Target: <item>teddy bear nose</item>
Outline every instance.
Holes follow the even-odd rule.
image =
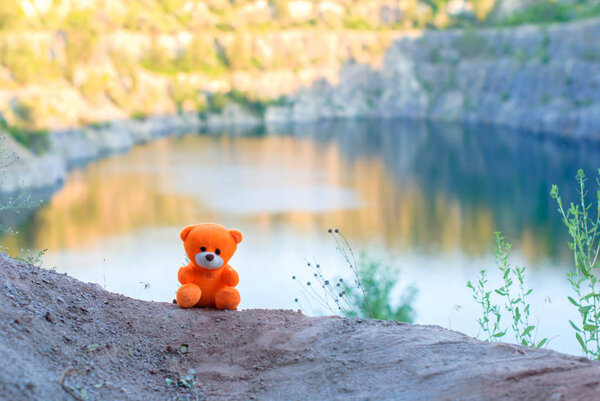
[[[214,259],[214,255],[212,254],[208,254],[204,257],[209,261],[212,261]]]

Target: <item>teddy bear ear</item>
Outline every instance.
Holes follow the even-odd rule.
[[[184,228],[183,229],[180,234],[180,237],[182,241],[185,241],[190,231],[197,225],[189,225]]]
[[[242,240],[243,237],[241,232],[237,230],[233,229],[228,231],[230,232],[236,243],[237,244],[239,244]]]

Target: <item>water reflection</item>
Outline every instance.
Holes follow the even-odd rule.
[[[519,133],[501,128],[402,121],[338,121],[296,128],[294,132],[296,137],[313,138],[323,145],[337,143],[343,158],[354,168],[348,173],[357,177],[363,163],[381,163],[393,186],[390,190],[372,182],[371,193],[377,197],[385,223],[378,227],[378,232],[383,233],[389,245],[396,246],[418,247],[426,251],[447,250],[457,247],[470,254],[487,253],[491,231],[503,230],[514,243],[521,245],[530,261],[546,258],[568,260],[565,230],[557,216],[555,202],[548,196],[552,184],[558,184],[565,200],[576,198],[574,175],[580,167],[592,178],[589,185],[594,185],[600,158],[600,146],[594,143],[573,141]]]
[[[382,241],[387,247],[415,249],[427,253],[459,249],[468,255],[488,254],[493,231],[500,230],[533,262],[546,258],[568,261],[564,230],[548,193],[552,183],[558,184],[566,198],[575,197],[573,176],[579,167],[593,174],[600,150],[598,146],[525,135],[495,128],[402,121],[331,121],[327,123],[295,126],[284,134],[223,135],[217,134],[167,139],[137,148],[128,154],[113,157],[72,172],[64,187],[19,227],[20,237],[2,237],[2,243],[13,249],[40,247],[52,249],[66,249],[92,244],[98,238],[129,233],[141,227],[178,226],[191,221],[216,220],[234,217],[266,227],[279,224],[322,230],[334,224],[359,241]]]

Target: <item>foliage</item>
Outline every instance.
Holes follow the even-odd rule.
[[[0,30],[7,30],[13,28],[24,20],[24,13],[20,5],[18,0],[2,0],[0,3]]]
[[[187,83],[178,80],[174,80],[171,84],[169,88],[170,95],[177,107],[178,111],[182,111],[183,108],[186,101],[190,101],[197,105],[197,92],[195,88]]]
[[[600,290],[598,286],[598,272],[600,265],[598,258],[600,251],[600,190],[595,191],[596,205],[593,210],[585,187],[586,177],[583,171],[579,170],[576,176],[579,196],[577,200],[569,204],[569,208],[565,210],[557,185],[553,185],[550,193],[552,198],[556,200],[559,212],[571,238],[568,244],[573,253],[574,269],[567,273],[568,280],[575,293],[575,298],[568,297],[569,301],[577,308],[580,316],[579,324],[569,321],[575,332],[576,338],[586,356],[596,359],[600,359],[600,340],[599,336],[600,318]],[[600,180],[596,179],[597,183],[600,188]]]
[[[532,293],[532,289],[527,289],[525,285],[525,267],[512,266],[509,261],[511,244],[505,242],[500,232],[495,232],[496,245],[494,254],[497,267],[502,277],[502,285],[492,291],[487,290],[486,285],[488,281],[486,271],[482,269],[477,285],[468,280],[467,287],[474,292],[473,297],[482,308],[482,315],[478,321],[481,328],[487,336],[487,341],[496,341],[505,336],[508,329],[501,329],[501,319],[503,312],[511,316],[511,328],[515,336],[516,342],[525,346],[540,347],[547,343],[547,338],[536,341],[534,330],[536,326],[530,323],[530,305],[526,298]],[[504,299],[503,309],[491,300],[492,293],[498,295]]]
[[[410,285],[401,295],[399,304],[395,306],[392,297],[392,293],[398,282],[399,271],[377,260],[369,258],[366,254],[362,254],[358,264],[350,246],[345,237],[337,230],[329,229],[329,233],[333,235],[336,245],[336,249],[340,252],[353,276],[352,283],[347,283],[341,277],[334,280],[328,279],[320,264],[307,262],[307,266],[314,277],[314,281],[308,281],[304,285],[295,276],[291,277],[299,284],[302,295],[310,308],[315,312],[313,305],[334,314],[339,314],[350,317],[361,317],[408,322],[414,322],[415,312],[412,306],[417,292],[415,288]],[[295,301],[302,307],[301,301],[297,297]]]
[[[93,54],[99,35],[98,28],[94,18],[95,14],[92,10],[87,11],[74,11],[69,14],[64,22],[66,29],[66,45],[65,49],[66,57],[66,66],[65,73],[67,78],[72,80],[73,70],[77,63],[86,62],[90,59]]]
[[[26,249],[21,249],[19,255],[14,256],[14,259],[38,267],[42,267],[43,257],[47,251],[47,249],[37,250]]]
[[[234,71],[251,69],[252,65],[252,49],[247,36],[240,34],[236,34],[232,44],[227,49],[226,54],[227,66]]]
[[[530,6],[507,17],[501,24],[505,26],[514,26],[529,23],[545,23],[564,22],[569,21],[572,17],[572,6],[566,3],[549,0],[536,1]]]
[[[480,271],[480,277],[476,285],[473,285],[471,281],[468,281],[467,286],[469,288],[473,291],[473,297],[482,309],[482,314],[478,321],[482,331],[487,335],[487,341],[496,341],[496,339],[505,335],[507,330],[500,330],[500,323],[501,315],[498,305],[492,304],[490,298],[493,291],[486,291],[486,285],[488,281],[487,277],[487,273],[485,269]],[[490,328],[490,322],[492,325]]]
[[[343,24],[345,28],[349,29],[358,30],[368,30],[373,29],[371,25],[368,21],[363,18],[356,16],[346,16],[343,20]]]
[[[485,21],[494,7],[496,2],[495,0],[470,0],[473,6],[473,10],[476,18],[480,21]]]
[[[58,64],[49,58],[49,49],[44,49],[40,52],[36,52],[32,46],[25,41],[19,40],[10,44],[5,42],[0,47],[0,63],[8,68],[14,80],[21,84],[36,82],[47,79],[54,79],[60,76],[60,70]]]
[[[283,97],[273,100],[263,100],[252,97],[244,93],[234,89],[228,92],[215,92],[206,94],[207,102],[207,106],[205,110],[202,110],[202,113],[212,112],[217,114],[221,113],[226,106],[231,103],[237,104],[252,115],[259,117],[263,117],[268,106],[277,105],[281,105],[285,103],[285,98]]]
[[[37,154],[41,154],[50,147],[50,138],[47,130],[31,130],[18,127],[13,125],[9,125],[4,119],[0,118],[0,131],[4,131],[24,146]],[[0,168],[7,166],[0,165]]]
[[[0,30],[27,28],[66,31],[69,38],[68,46],[77,47],[67,51],[72,54],[87,50],[92,50],[93,46],[85,46],[86,41],[94,38],[88,34],[97,29],[124,29],[148,32],[167,32],[208,30],[226,32],[242,31],[256,27],[260,29],[277,30],[293,28],[314,29],[328,28],[332,26],[331,13],[317,11],[317,7],[301,21],[292,19],[289,0],[268,0],[268,17],[256,19],[248,1],[236,1],[210,0],[201,3],[205,8],[198,7],[198,3],[181,0],[131,0],[123,3],[118,11],[107,2],[96,2],[95,7],[74,9],[65,17],[59,1],[53,1],[48,10],[32,11],[31,2],[22,2],[15,0],[3,0],[0,4]],[[407,0],[396,4],[402,7],[390,27],[390,21],[368,19],[366,15],[357,12],[354,6],[346,6],[339,18],[346,29],[372,30],[432,27],[438,29],[457,26],[515,25],[529,23],[561,22],[600,14],[600,4],[596,1],[583,1],[537,0],[521,7],[513,14],[501,20],[495,19],[494,10],[501,0],[465,0],[464,11],[454,15],[449,14],[450,0]],[[84,32],[80,40],[74,40],[77,31]],[[24,11],[25,7],[29,10],[27,16]]]
[[[40,205],[32,202],[30,196],[20,195],[15,198],[11,197],[6,201],[0,203],[0,213],[19,213],[26,209],[30,209]],[[42,258],[47,250],[45,249],[38,251],[27,250],[21,249],[19,255],[15,256],[15,259],[40,267],[42,263]],[[17,158],[14,154],[7,154],[4,145],[5,138],[0,136],[0,182],[3,182],[5,178],[5,168],[16,162]],[[6,226],[0,222],[0,233],[16,235],[17,233],[12,228]],[[8,252],[9,250],[0,246],[0,251]]]
[[[17,198],[10,198],[4,202],[0,202],[0,213],[12,212],[19,213],[20,211],[29,207],[29,198],[21,196]],[[7,153],[4,147],[5,137],[0,136],[0,182],[4,181],[6,177],[6,168],[16,162],[17,158],[16,155]],[[8,227],[0,223],[0,233],[8,233],[15,234],[11,227]]]
[[[413,306],[417,291],[414,287],[410,286],[405,290],[400,299],[399,305],[393,306],[392,292],[399,279],[399,270],[391,267],[380,260],[370,258],[367,254],[362,253],[358,263],[357,279],[353,286],[343,281],[343,288],[350,303],[359,307],[345,313],[349,316],[371,317],[375,319],[414,322],[415,312]],[[364,313],[370,310],[371,314]]]
[[[227,63],[215,50],[213,45],[206,42],[204,38],[197,35],[187,47],[176,54],[171,56],[164,47],[160,46],[155,40],[151,45],[150,49],[144,54],[140,61],[141,66],[150,71],[168,75],[174,75],[180,72],[202,72],[207,75],[214,76],[221,76],[227,73]]]

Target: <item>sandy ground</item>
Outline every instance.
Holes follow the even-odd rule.
[[[15,400],[358,400],[600,400],[600,363],[547,350],[534,350],[519,346],[481,342],[462,334],[437,327],[334,317],[312,318],[293,311],[275,310],[220,311],[199,309],[183,310],[172,304],[140,301],[104,291],[99,285],[81,283],[70,277],[17,262],[0,253],[0,399]]]

